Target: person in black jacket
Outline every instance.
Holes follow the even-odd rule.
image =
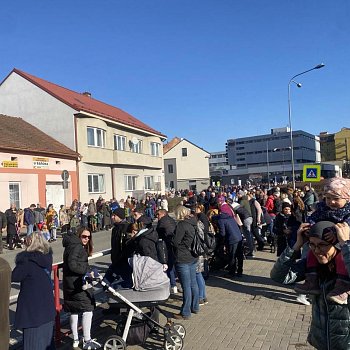
[[[158,240],[158,235],[156,230],[152,226],[152,219],[147,216],[141,216],[138,220],[137,224],[132,224],[135,225],[134,229],[138,229],[138,232],[130,239],[134,241],[129,243],[134,245],[133,254],[138,254],[142,256],[148,256],[157,261],[158,261],[158,256],[157,251],[156,244]]]
[[[12,273],[12,282],[20,282],[20,290],[15,317],[15,329],[23,329],[23,350],[48,350],[55,349],[53,334],[55,314],[55,308],[53,294],[53,287],[51,277],[52,264],[53,260],[51,248],[41,233],[35,232],[27,239],[27,246],[26,251],[19,253],[16,257],[16,265]]]
[[[17,233],[17,227],[16,229],[17,219],[17,213],[16,204],[12,202],[10,209],[6,209],[5,213],[7,224],[7,241],[8,249],[10,250],[14,250],[15,237]]]
[[[0,211],[0,254],[4,253],[3,252],[3,248],[2,235],[3,230],[5,229],[7,225],[7,221],[5,213],[4,213]]]
[[[168,264],[167,274],[170,280],[171,291],[174,295],[178,292],[176,283],[175,268],[175,258],[173,250],[172,242],[174,235],[176,226],[176,222],[173,218],[169,216],[167,211],[163,209],[157,210],[156,216],[158,219],[157,227],[156,228],[159,238],[163,240],[166,244],[167,251],[168,257],[168,261],[167,266]]]
[[[290,204],[286,202],[282,204],[282,212],[278,213],[275,220],[273,229],[275,234],[277,238],[277,257],[280,256],[287,246],[292,247],[296,240],[296,233],[300,225],[293,213],[292,213]]]
[[[175,268],[180,281],[183,292],[183,302],[179,314],[175,314],[173,318],[180,319],[189,319],[192,311],[194,313],[199,313],[199,291],[196,276],[196,272],[197,258],[192,255],[191,248],[196,232],[197,223],[197,219],[191,215],[190,209],[180,205],[175,210],[176,219],[178,220],[173,241],[174,250],[176,263]]]
[[[70,319],[70,323],[73,335],[73,348],[78,348],[79,344],[78,327],[78,316],[82,313],[82,325],[84,338],[83,341],[83,349],[97,349],[101,347],[99,343],[91,339],[91,327],[93,312],[96,306],[92,288],[85,290],[83,288],[83,278],[89,272],[88,256],[91,256],[93,246],[91,232],[87,227],[79,227],[76,234],[71,232],[65,235],[63,239],[64,252],[63,257],[63,284],[64,306],[64,310],[71,313]]]
[[[242,236],[241,232],[234,218],[225,212],[221,212],[218,218],[218,223],[219,233],[224,239],[226,250],[228,254],[229,258],[229,273],[228,277],[232,278],[236,276],[241,277],[243,273],[243,257]]]

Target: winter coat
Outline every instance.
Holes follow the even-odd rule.
[[[141,230],[136,236],[135,235],[134,242],[135,248],[134,253],[143,256],[148,256],[157,261],[158,261],[158,258],[156,244],[158,240],[158,235],[156,231],[153,227],[150,228]]]
[[[175,231],[176,227],[176,223],[174,219],[168,215],[165,215],[158,221],[156,229],[158,234],[159,238],[165,241],[168,248],[169,250],[172,246],[172,241]]]
[[[105,202],[102,206],[103,219],[104,225],[105,226],[110,226],[111,224],[111,216],[110,211],[108,205],[106,205]]]
[[[348,350],[350,347],[350,299],[347,304],[341,305],[326,299],[327,293],[333,289],[336,281],[336,274],[330,272],[327,265],[321,265],[323,278],[319,280],[322,293],[313,297],[312,304],[312,316],[310,329],[308,337],[308,342],[318,350]],[[306,259],[295,260],[295,252],[288,246],[275,263],[270,274],[271,278],[277,282],[285,284],[290,284],[301,281],[305,279],[306,263]],[[347,270],[350,271],[350,241],[346,241],[341,250]]]
[[[175,259],[176,263],[181,264],[185,264],[192,263],[198,259],[193,256],[191,252],[191,248],[195,233],[195,230],[197,226],[197,221],[195,217],[190,217],[185,219],[178,222],[176,227],[175,234],[173,238],[173,242]]]
[[[1,230],[7,226],[7,219],[5,213],[4,213],[0,211],[0,230]]]
[[[84,290],[82,288],[84,275],[89,271],[88,259],[88,255],[79,237],[75,234],[66,234],[63,239],[63,247],[65,248],[63,256],[63,284],[64,306],[65,311],[73,313],[79,313],[87,311],[93,311],[95,307],[95,301],[92,289]]]
[[[55,319],[55,309],[53,293],[53,287],[51,277],[52,263],[53,261],[52,250],[47,255],[37,251],[33,252],[24,251],[16,255],[16,265],[12,273],[12,282],[20,282],[20,292],[18,297],[17,306],[15,317],[15,329],[32,328],[36,328]]]
[[[126,262],[127,257],[124,251],[127,237],[127,230],[130,224],[128,222],[124,221],[120,223],[115,223],[112,230],[111,239],[111,257],[112,265],[117,265],[120,261],[123,257]]]
[[[345,222],[349,225],[350,225],[350,202],[347,203],[343,208],[335,209],[331,209],[331,208],[327,206],[325,202],[320,202],[316,205],[316,209],[307,220],[313,223],[321,221],[330,221],[334,223]]]
[[[45,214],[45,208],[35,208],[34,211],[34,215],[35,223],[37,224],[43,222],[44,222]]]
[[[31,208],[28,208],[24,209],[24,224],[27,225],[34,225],[35,222],[34,217],[34,210],[29,209]]]
[[[218,218],[218,223],[219,233],[224,239],[226,244],[234,244],[242,240],[242,235],[240,230],[235,220],[230,215],[225,213],[221,213]]]
[[[265,205],[266,209],[270,216],[274,218],[276,216],[275,209],[274,199],[273,195],[269,195],[267,199]]]
[[[10,266],[8,262],[4,259],[0,258],[0,308],[0,349],[9,349],[9,337],[10,333],[9,320],[9,302],[11,287],[11,275],[12,271]]]
[[[7,223],[7,234],[12,235],[16,235],[17,231],[16,227],[17,219],[17,212],[13,212],[12,209],[7,209],[5,212],[6,219]]]

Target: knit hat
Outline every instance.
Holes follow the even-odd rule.
[[[282,210],[287,207],[291,208],[291,204],[287,202],[283,202],[282,205]]]
[[[329,194],[337,198],[341,198],[343,199],[350,200],[350,179],[338,177],[334,178],[328,179],[324,187],[324,194]]]
[[[335,225],[333,222],[327,221],[320,221],[313,225],[312,225],[308,234],[309,237],[314,237],[322,239],[327,241],[324,237],[325,234],[331,232],[335,233]]]
[[[118,216],[121,220],[125,219],[125,210],[122,208],[118,208],[114,210],[113,213],[114,215]]]

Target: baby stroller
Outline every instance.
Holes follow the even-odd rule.
[[[103,286],[104,290],[110,292],[116,308],[127,308],[126,313],[123,313],[117,317],[117,324],[116,335],[109,336],[104,345],[104,350],[122,350],[126,349],[127,345],[140,345],[145,342],[151,331],[156,331],[163,334],[165,350],[179,350],[183,349],[184,339],[186,331],[183,325],[177,323],[173,323],[159,307],[159,305],[165,302],[170,296],[170,283],[168,277],[163,271],[163,265],[149,257],[136,255],[132,259],[133,276],[134,286],[132,289],[122,289],[116,290],[100,275],[94,276],[93,280],[98,282]],[[160,312],[168,318],[165,326],[162,326],[158,320]],[[149,312],[142,311],[141,308],[148,308]]]

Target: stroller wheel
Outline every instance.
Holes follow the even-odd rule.
[[[184,339],[186,335],[186,331],[185,327],[182,324],[176,323],[173,324],[174,329],[175,329],[182,339]]]
[[[172,334],[172,335],[169,334],[166,338],[165,340],[164,347],[165,350],[179,350],[183,349],[183,339],[180,335],[176,334]],[[167,338],[169,337],[170,339]]]
[[[104,345],[104,350],[125,350],[126,348],[126,344],[122,337],[113,335],[114,336],[110,336],[106,341]]]

